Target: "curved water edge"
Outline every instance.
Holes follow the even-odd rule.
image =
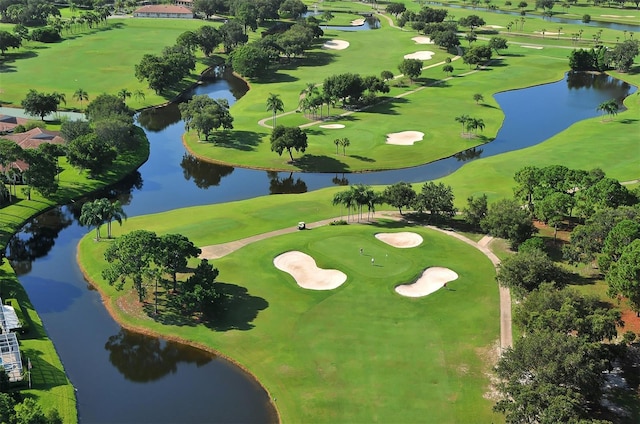
[[[78,390],[78,406],[81,419],[90,422],[125,421],[113,415],[116,409],[106,399],[126,407],[121,409],[125,418],[132,419],[130,406],[153,405],[153,409],[133,417],[138,422],[164,422],[184,420],[185,415],[176,418],[176,404],[190,410],[199,403],[206,421],[270,421],[268,415],[262,420],[252,417],[240,419],[228,415],[212,417],[212,413],[244,400],[240,408],[249,410],[270,399],[264,390],[256,390],[256,381],[234,380],[234,370],[206,354],[205,359],[193,360],[195,354],[190,348],[169,346],[169,341],[153,337],[140,341],[129,336],[110,316],[97,292],[88,287],[75,260],[76,243],[87,231],[76,223],[81,202],[58,208],[31,220],[14,238],[27,248],[28,257],[17,266],[20,278],[58,351],[70,378]],[[122,202],[128,215],[133,216],[189,206],[225,202],[276,193],[303,192],[329,186],[358,183],[385,184],[401,181],[419,182],[452,172],[468,160],[499,153],[498,148],[516,149],[523,136],[522,125],[530,125],[533,116],[548,123],[550,135],[541,134],[541,141],[569,126],[572,122],[555,122],[553,118],[568,117],[551,106],[568,105],[578,110],[575,120],[597,115],[595,108],[600,102],[611,98],[612,90],[635,91],[628,84],[607,76],[588,76],[585,82],[575,81],[568,75],[560,82],[496,94],[496,99],[505,113],[505,120],[495,141],[451,158],[416,168],[364,174],[311,174],[259,171],[206,164],[189,157],[179,141],[184,130],[181,122],[170,123],[160,131],[146,130],[152,148],[149,160],[137,171],[120,184],[104,190],[96,197],[116,197]],[[141,364],[113,360],[129,356],[112,352],[134,353],[144,357],[143,365],[164,374],[141,384],[140,379],[149,378],[136,374]],[[215,390],[231,391],[229,387],[237,388],[237,401],[225,397],[221,404],[211,405],[212,400],[197,397]],[[598,86],[598,95],[588,101],[583,100],[586,91],[573,85]],[[199,86],[201,93],[219,90],[225,80],[219,80],[210,85]],[[168,392],[174,396],[161,404],[152,398],[164,399]],[[551,112],[551,117],[539,118],[539,113]],[[536,92],[536,100],[522,97]],[[505,136],[510,126],[514,127],[512,136]],[[525,113],[516,113],[525,107]]]

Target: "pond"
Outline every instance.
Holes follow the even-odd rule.
[[[188,422],[270,422],[274,419],[265,390],[233,364],[207,353],[160,339],[132,334],[113,321],[103,306],[99,295],[84,280],[75,260],[76,244],[87,231],[77,224],[81,201],[50,211],[31,220],[11,242],[8,250],[20,279],[39,313],[76,389],[80,419],[86,423],[148,422],[153,423]],[[121,183],[96,196],[118,197],[123,204],[128,217],[194,205],[217,203],[275,193],[307,191],[329,186],[353,183],[380,184],[402,181],[419,182],[451,173],[466,161],[536,144],[579,120],[596,115],[596,105],[611,98],[620,99],[636,90],[627,84],[609,77],[586,74],[569,74],[560,82],[496,94],[496,99],[505,112],[506,118],[495,141],[429,165],[395,171],[355,174],[306,174],[258,171],[201,163],[185,153],[181,138],[184,128],[171,107],[141,114],[138,121],[149,127],[146,132],[151,144],[151,153],[148,162]],[[219,80],[211,84],[198,87],[196,92],[218,97],[230,94],[232,89],[227,81]]]

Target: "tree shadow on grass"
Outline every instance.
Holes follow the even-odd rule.
[[[417,79],[416,78],[415,82],[421,84],[419,85],[438,88],[445,88],[450,86],[449,82],[440,79],[424,77],[421,77]]]
[[[64,372],[43,359],[43,355],[41,351],[36,349],[26,348],[28,349],[21,349],[21,355],[24,360],[30,360],[32,366],[31,373],[31,381],[33,389],[42,390],[49,390],[55,387],[68,384],[68,381]]]
[[[219,331],[239,330],[244,331],[254,328],[253,322],[257,317],[259,312],[268,308],[269,304],[264,298],[250,295],[246,288],[231,283],[217,282],[216,289],[222,296],[215,310],[214,317],[205,323],[206,327]]]
[[[328,65],[334,61],[335,59],[333,55],[325,52],[307,52],[304,58],[293,58],[291,61],[280,64],[279,69],[284,71],[285,70],[295,70],[299,68],[308,67],[319,67]]]
[[[250,131],[236,131],[230,132],[226,131],[222,131],[210,137],[210,142],[214,144],[218,147],[222,147],[245,151],[253,151],[257,145],[261,142],[261,139],[267,134]]]
[[[346,164],[334,158],[324,155],[314,155],[306,154],[295,160],[293,163],[305,172],[348,172],[349,168]]]
[[[401,98],[396,98],[384,101],[362,111],[364,113],[376,113],[388,115],[397,115],[399,114],[395,109],[403,104],[409,103],[409,100],[403,97]]]
[[[363,162],[366,162],[371,163],[376,162],[376,160],[372,158],[366,157],[359,155],[348,155],[348,156]]]
[[[0,60],[0,73],[8,73],[17,72],[15,65],[12,64],[18,60],[33,58],[38,56],[36,52],[30,51],[26,51],[24,52],[13,53],[9,54],[9,53]]]
[[[626,118],[618,121],[619,123],[624,124],[630,124],[635,123],[639,121],[638,119],[632,119]]]
[[[277,72],[273,72],[266,75],[258,79],[259,83],[264,84],[280,83],[295,82],[299,80],[298,78],[293,76],[289,74]]]

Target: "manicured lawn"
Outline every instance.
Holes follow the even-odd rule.
[[[160,334],[180,337],[196,344],[217,350],[246,366],[271,393],[284,422],[501,422],[502,418],[491,411],[492,402],[482,397],[489,388],[487,374],[498,336],[498,299],[493,267],[482,254],[468,245],[420,227],[402,228],[399,223],[382,221],[377,225],[328,226],[269,239],[246,247],[213,263],[220,271],[221,288],[227,292],[247,290],[247,294],[224,316],[209,326],[165,325],[115,311],[127,325],[144,327]],[[299,288],[290,276],[274,268],[272,261],[275,256],[288,250],[300,250],[314,257],[320,267],[339,269],[348,275],[347,283],[333,291],[310,291]],[[242,237],[245,232],[241,225],[225,234],[216,231],[204,238],[205,226],[185,217],[198,217],[195,213],[182,213],[178,227],[168,228],[166,213],[131,219],[123,226],[123,231],[143,228],[156,231],[179,230],[192,239],[209,243]],[[441,290],[422,299],[402,298],[392,290],[397,284],[411,282],[425,267],[444,266],[456,271],[461,277],[447,286],[452,290]],[[79,244],[79,261],[93,279],[100,281],[101,254],[108,242],[96,243],[89,234]],[[375,240],[374,233],[400,230],[419,232],[425,241],[417,248],[397,249]],[[116,292],[112,287],[99,284],[111,307],[129,291]],[[182,322],[181,314],[163,310],[163,322]],[[219,205],[190,211],[224,213]],[[370,254],[376,258],[376,266],[370,265]],[[260,198],[254,206],[272,198]],[[364,247],[364,256],[358,253],[359,247]]]
[[[63,33],[64,41],[52,44],[28,42],[19,50],[8,52],[8,58],[1,63],[3,92],[0,94],[1,104],[19,107],[21,101],[30,89],[47,92],[57,91],[66,95],[67,108],[86,108],[87,102],[80,103],[72,97],[78,88],[84,89],[89,95],[89,101],[102,93],[115,94],[124,87],[131,92],[141,89],[145,94],[145,100],[131,98],[126,101],[131,107],[136,108],[164,103],[178,92],[171,92],[162,97],[157,95],[136,79],[134,66],[139,62],[144,54],[159,54],[164,47],[175,44],[176,37],[184,31],[198,28],[205,23],[194,20],[145,19],[109,19],[107,25],[103,24],[91,30],[86,28],[75,33]],[[202,58],[196,70],[192,75],[190,81],[192,84],[206,67]]]

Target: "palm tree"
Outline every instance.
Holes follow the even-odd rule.
[[[466,125],[470,118],[467,114],[463,114],[463,115],[455,117],[455,121],[458,122],[460,122],[462,126],[462,134],[464,135]]]
[[[143,90],[137,89],[137,90],[133,92],[133,96],[136,100],[140,101],[144,101],[145,99],[145,94]]]
[[[269,96],[266,101],[267,111],[273,111],[273,122],[272,127],[275,128],[276,126],[276,116],[278,112],[284,112],[284,104],[282,100],[278,94],[269,93]]]
[[[476,134],[478,129],[481,131],[483,131],[485,127],[485,125],[483,121],[483,119],[476,119],[475,122]]]
[[[332,204],[333,206],[340,205],[340,218],[342,221],[342,206],[346,205],[344,200],[346,192],[338,192],[336,193],[335,193],[333,198],[332,200]],[[337,142],[340,139],[336,139]]]
[[[484,101],[484,98],[482,94],[481,94],[478,93],[473,95],[473,98],[477,105],[479,102]]]
[[[66,97],[64,93],[54,92],[53,91],[52,95],[56,100],[59,103],[57,104],[62,103],[66,105]]]
[[[78,88],[74,93],[72,97],[76,100],[79,101],[81,106],[83,101],[88,101],[89,97],[88,98],[88,93],[83,89],[82,88]]]
[[[108,238],[112,238],[111,233],[111,223],[115,221],[122,225],[123,218],[125,221],[127,217],[120,202],[116,201],[112,203],[106,199],[100,199],[102,205],[104,218],[107,223]]]
[[[618,113],[619,107],[618,102],[614,99],[610,99],[610,100],[603,102],[598,106],[596,110],[601,111],[603,112],[603,116],[602,121],[604,121],[604,119],[605,113],[611,116],[612,117]]]
[[[341,139],[337,138],[338,139],[334,139],[333,143],[335,144],[336,148],[336,155],[338,155],[338,149],[341,144]]]
[[[346,154],[346,147],[350,146],[350,141],[349,139],[345,137],[340,140],[340,143],[343,148],[343,156],[347,155]]]
[[[88,226],[89,228],[94,227],[96,228],[96,241],[100,241],[100,226],[104,223],[104,219],[102,213],[102,208],[98,201],[94,201],[85,203],[82,207],[81,212],[79,219],[80,224],[84,226]]]
[[[132,93],[128,90],[125,88],[124,88],[119,91],[118,90],[117,97],[118,97],[124,102],[126,102],[126,99],[131,97],[132,95]]]

